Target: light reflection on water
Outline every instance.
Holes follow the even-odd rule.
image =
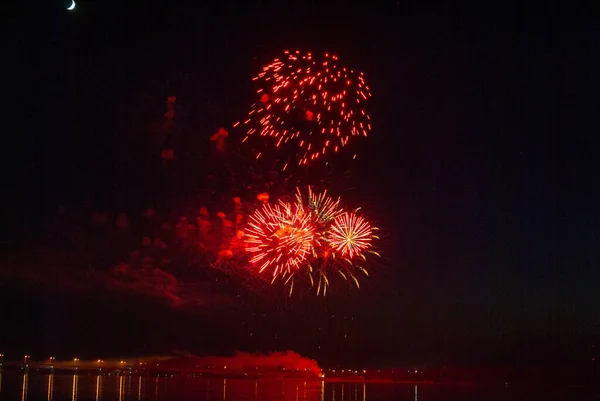
[[[22,379],[21,399],[21,401],[23,401],[27,400],[28,388],[28,379],[29,375],[26,373],[24,373]]]
[[[476,386],[356,383],[327,383],[319,381],[305,381],[301,379],[263,379],[259,380],[203,378],[199,377],[150,377],[106,375],[46,375],[34,373],[0,372],[0,401],[12,401],[20,399],[24,401],[135,401],[319,401],[419,401],[514,401],[524,399],[535,401],[561,401],[587,399],[598,397],[598,389],[582,388],[565,388],[563,392],[554,390],[534,392],[524,389],[515,390]]]
[[[79,376],[77,375],[73,375],[72,390],[72,401],[76,401],[77,400],[78,384]]]
[[[47,401],[52,401],[53,397],[54,389],[54,375],[48,375],[47,392]]]
[[[103,377],[99,375],[96,378],[96,386],[95,397],[95,401],[99,401],[101,399],[101,395],[102,383]]]

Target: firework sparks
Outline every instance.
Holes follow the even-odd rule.
[[[250,217],[246,238],[247,251],[252,255],[250,261],[261,273],[267,269],[273,275],[271,283],[279,279],[288,287],[290,297],[298,280],[302,280],[311,287],[316,287],[317,293],[325,295],[330,284],[330,275],[335,274],[360,288],[359,277],[369,275],[363,264],[367,261],[366,252],[378,254],[371,250],[373,239],[377,238],[373,233],[375,229],[363,218],[353,213],[344,212],[340,205],[340,199],[335,200],[327,195],[327,192],[314,192],[309,186],[306,198],[298,187],[295,204],[281,201],[273,207],[266,203]]]
[[[304,199],[299,188],[297,190],[296,198],[298,203],[308,208],[315,218],[318,224],[327,224],[334,220],[342,211],[339,205],[340,203],[340,199],[335,200],[327,195],[327,191],[320,193],[315,193],[309,185],[308,190],[308,195],[306,199],[306,204],[304,204]]]
[[[283,273],[291,274],[301,267],[311,253],[316,229],[311,220],[311,216],[296,204],[281,202],[273,207],[268,204],[251,214],[245,238],[247,246],[246,250],[253,255],[249,261],[257,266],[260,273],[269,268],[272,272],[274,278]]]
[[[252,137],[260,145],[270,147],[292,149],[292,154],[296,155],[295,162],[300,166],[306,165],[323,157],[327,154],[337,152],[346,147],[353,136],[367,136],[371,130],[370,116],[366,111],[364,105],[371,96],[370,89],[364,79],[364,74],[343,66],[336,55],[326,53],[322,56],[314,56],[310,53],[302,53],[298,50],[294,52],[287,51],[280,57],[263,67],[261,72],[253,79],[258,85],[257,91],[258,101],[252,105],[245,121],[235,123],[233,127],[244,126],[246,133],[245,142]],[[259,151],[256,157],[260,157],[265,151]],[[286,162],[282,169],[288,168]]]
[[[372,229],[369,223],[361,217],[351,213],[346,212],[336,218],[332,225],[330,233],[331,246],[343,256],[351,259],[356,256],[362,256],[364,251],[371,247],[372,233]]]

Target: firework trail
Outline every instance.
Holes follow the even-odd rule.
[[[372,129],[369,115],[365,109],[365,104],[371,96],[370,89],[364,79],[364,74],[343,66],[336,55],[325,53],[321,56],[316,56],[311,53],[302,53],[298,50],[294,52],[285,51],[283,55],[262,68],[261,72],[253,79],[257,84],[258,101],[252,105],[245,120],[235,123],[233,127],[244,126],[246,135],[242,142],[252,142],[257,149],[255,156],[258,160],[273,147],[282,149],[283,154],[290,154],[295,156],[281,162],[280,168],[285,171],[292,162],[302,167],[331,153],[335,153],[347,147],[351,137],[367,136]]]

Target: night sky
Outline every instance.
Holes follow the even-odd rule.
[[[9,204],[5,208],[2,262],[0,269],[0,353],[90,357],[166,353],[181,349],[197,353],[260,352],[291,349],[327,365],[400,366],[423,363],[467,363],[582,362],[588,360],[592,344],[600,342],[600,190],[598,183],[597,95],[600,66],[600,36],[591,10],[526,6],[497,8],[427,7],[390,2],[322,4],[318,2],[211,2],[202,7],[81,0],[73,12],[67,12],[61,2],[13,13],[4,40],[6,49],[4,147]],[[335,52],[348,64],[364,71],[373,92],[371,107],[374,128],[344,180],[333,179],[332,189],[343,191],[346,201],[363,207],[382,229],[381,256],[361,291],[339,288],[326,297],[294,296],[266,287],[256,290],[273,294],[241,295],[236,291],[190,290],[191,296],[203,299],[192,308],[144,291],[115,291],[101,286],[102,264],[119,263],[103,251],[91,259],[87,256],[96,240],[88,229],[91,212],[126,213],[132,221],[151,205],[161,211],[203,205],[196,201],[207,187],[213,198],[223,189],[206,181],[210,135],[240,119],[252,101],[252,75],[284,49]],[[157,139],[167,96],[177,96],[176,135],[168,145]],[[155,150],[171,146],[180,156],[167,173]],[[171,271],[182,288],[202,273]],[[54,252],[66,256],[76,269],[60,262],[44,264]],[[228,146],[238,146],[233,133]],[[64,237],[79,246],[65,246]],[[305,179],[318,175],[308,169]]]

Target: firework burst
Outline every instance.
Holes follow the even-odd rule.
[[[341,253],[342,257],[347,257],[351,259],[356,256],[362,257],[364,251],[371,247],[371,241],[373,237],[372,228],[366,220],[353,213],[345,212],[337,217],[334,221],[331,228],[329,237],[332,248]]]
[[[307,258],[312,252],[313,242],[317,228],[311,222],[311,216],[303,211],[297,204],[281,202],[273,207],[267,203],[260,209],[254,212],[250,217],[245,239],[247,246],[246,250],[252,255],[250,262],[258,267],[260,274],[269,268],[274,278],[281,274],[291,274],[300,268],[306,262]]]
[[[321,294],[325,295],[330,284],[332,273],[360,287],[359,277],[369,275],[365,266],[367,259],[366,253],[378,254],[372,250],[372,240],[377,238],[373,233],[376,229],[363,218],[353,213],[344,212],[340,205],[340,199],[335,200],[327,195],[327,192],[314,192],[309,186],[306,197],[298,188],[295,203],[279,202],[276,206],[264,205],[251,216],[246,239],[247,251],[252,255],[250,261],[261,273],[267,269],[272,273],[272,282],[279,278],[288,286],[291,296],[296,282],[303,282],[316,289],[317,295]]]
[[[288,151],[295,156],[282,163],[280,167],[285,170],[291,162],[303,166],[322,158],[327,154],[337,152],[348,146],[350,139],[357,136],[367,136],[371,130],[370,117],[364,106],[371,94],[362,72],[357,72],[342,65],[337,56],[326,52],[321,56],[296,51],[292,52],[286,51],[283,55],[262,68],[261,72],[253,79],[258,85],[257,91],[258,101],[251,106],[245,121],[236,122],[233,126],[244,126],[246,135],[243,142],[250,141],[255,143],[257,148],[256,159],[261,158],[264,152],[273,147]]]

